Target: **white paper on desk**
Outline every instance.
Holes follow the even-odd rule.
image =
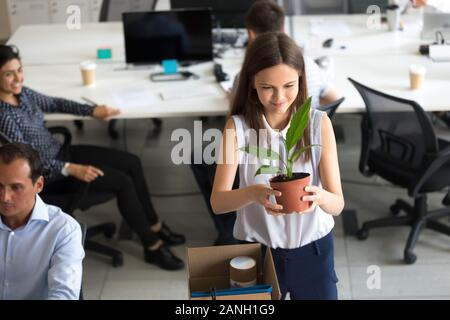
[[[229,80],[227,81],[223,81],[219,83],[219,84],[224,91],[228,93],[229,91],[230,93],[233,87],[233,80]]]
[[[123,109],[131,109],[137,107],[147,106],[157,102],[161,102],[161,99],[147,87],[130,87],[124,88],[116,91],[112,94],[116,103],[118,108]]]
[[[321,19],[310,19],[310,31],[311,35],[328,37],[331,36],[349,36],[353,33],[345,22],[341,20],[333,20],[325,19],[319,18]]]
[[[220,89],[218,85],[208,84],[210,85],[203,85],[183,87],[179,87],[167,89],[163,89],[159,92],[162,99],[166,101],[171,100],[184,99],[201,98],[209,96],[216,96],[221,97],[225,93]]]

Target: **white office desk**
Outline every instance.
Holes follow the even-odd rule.
[[[18,45],[22,52],[26,82],[27,85],[49,95],[62,96],[80,101],[81,96],[85,96],[95,101],[122,108],[121,118],[169,117],[227,114],[229,106],[225,94],[214,80],[211,62],[189,68],[200,75],[200,80],[192,80],[180,82],[152,83],[148,77],[152,70],[113,71],[124,64],[124,49],[121,23],[108,23],[84,24],[81,30],[72,31],[61,25],[33,26],[22,26],[8,42]],[[365,108],[362,99],[347,79],[350,76],[368,86],[386,93],[405,98],[415,100],[427,111],[450,110],[450,97],[447,93],[450,88],[450,63],[434,63],[426,57],[416,54],[420,43],[418,17],[410,16],[405,17],[405,31],[388,32],[386,24],[379,30],[368,29],[366,25],[367,15],[339,16],[323,16],[327,19],[338,19],[346,21],[353,33],[349,36],[333,36],[335,39],[334,48],[326,49],[321,47],[322,40],[329,37],[312,37],[309,33],[309,21],[313,16],[293,17],[296,33],[294,37],[301,42],[307,40],[306,53],[314,58],[320,55],[327,55],[332,58],[335,68],[335,75],[332,81],[346,99],[337,112],[364,112]],[[110,45],[113,49],[113,61],[99,62],[97,73],[97,85],[94,89],[82,88],[78,63],[86,58],[95,59],[96,48],[102,45]],[[204,86],[217,88],[217,96],[209,94],[202,97],[164,101],[157,96],[160,91],[168,88],[181,93],[190,91],[191,85],[197,88]],[[426,84],[422,90],[412,91],[408,89],[408,68],[411,63],[420,63],[426,65],[428,69]],[[135,104],[121,104],[117,96],[129,90],[136,92],[149,90],[145,100]],[[233,75],[239,70],[243,56],[235,56],[222,59],[225,71]],[[47,119],[74,119],[71,115],[53,115],[46,116]],[[339,48],[341,43],[347,46],[345,50]]]
[[[84,102],[80,97],[85,97],[98,103],[106,104],[110,106],[120,108],[122,111],[118,118],[128,118],[177,117],[211,115],[222,115],[228,112],[228,102],[225,92],[215,80],[212,70],[212,62],[197,65],[189,68],[193,72],[199,75],[199,80],[190,79],[185,81],[167,82],[152,82],[149,77],[150,73],[160,71],[156,69],[126,70],[116,70],[120,64],[98,64],[96,86],[92,88],[87,88],[81,85],[80,73],[78,65],[32,66],[25,66],[25,84],[38,91],[53,96],[58,96]],[[76,116],[64,114],[46,114],[46,120],[64,120],[81,118]],[[164,100],[160,94],[167,93],[169,100]],[[194,93],[196,97],[188,97]]]
[[[292,21],[294,31],[292,37],[305,49],[306,53],[313,56],[326,55],[343,55],[347,56],[352,55],[409,55],[417,53],[419,45],[424,42],[420,40],[421,24],[421,16],[417,14],[405,15],[400,16],[404,26],[403,31],[390,32],[386,23],[379,25],[379,29],[368,27],[367,23],[372,21],[370,15],[334,15],[318,16],[314,15],[289,17]],[[319,19],[342,22],[351,30],[351,34],[347,35],[339,34],[333,31],[333,34],[321,35],[311,35],[311,21]],[[323,48],[322,44],[328,37],[334,40],[331,48]]]

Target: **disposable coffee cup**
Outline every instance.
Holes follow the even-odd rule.
[[[95,86],[96,63],[92,61],[83,61],[80,65],[80,67],[82,78],[83,85],[89,87]]]
[[[410,82],[410,88],[413,90],[420,89],[423,85],[425,78],[426,73],[426,69],[423,65],[414,64],[409,67]]]
[[[388,25],[389,31],[395,31],[399,29],[400,27],[400,10],[398,5],[391,5],[386,8],[386,12]]]

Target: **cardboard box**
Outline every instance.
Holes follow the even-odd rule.
[[[261,256],[261,244],[243,244],[239,245],[218,246],[191,248],[187,248],[187,263],[188,297],[192,300],[211,300],[212,296],[199,298],[191,298],[191,292],[206,291],[210,291],[212,287],[217,290],[230,288],[229,265],[230,260],[238,256],[249,256],[253,258],[257,261],[258,284],[270,284],[272,287],[272,293],[257,293],[236,295],[220,296],[215,297],[218,300],[279,300],[281,296],[272,256],[270,250],[267,250],[263,263]]]

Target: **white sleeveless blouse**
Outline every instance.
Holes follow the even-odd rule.
[[[241,240],[256,241],[272,248],[292,249],[301,247],[321,238],[328,234],[334,226],[334,220],[332,215],[327,213],[317,206],[311,213],[299,214],[294,213],[280,216],[273,216],[267,213],[264,207],[257,203],[253,203],[237,211],[237,217],[234,228],[234,237]],[[255,172],[263,164],[276,166],[280,165],[275,161],[263,160],[239,150],[239,163],[240,184],[241,188],[257,184],[269,184],[269,179],[276,175],[270,174],[262,174],[255,176]],[[294,172],[306,172],[311,173],[311,185],[321,186],[319,167],[321,152],[321,147],[313,147],[311,160],[306,163],[302,163],[302,156],[294,165]],[[248,134],[248,127],[242,115],[234,115],[233,118],[236,129],[238,149],[248,144],[257,146],[255,135]],[[260,146],[269,147],[270,141],[279,140],[280,154],[285,154],[284,146],[281,141],[281,134],[285,139],[290,123],[281,131],[273,130],[263,116],[263,121],[268,133],[266,139],[260,139]],[[324,112],[312,109],[310,114],[311,138],[311,144],[321,144],[321,118]],[[275,197],[271,196],[269,200],[276,203]]]

